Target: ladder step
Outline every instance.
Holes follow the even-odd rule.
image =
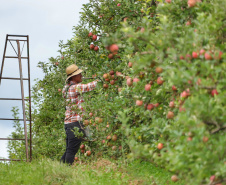
[[[28,41],[26,40],[22,40],[12,39],[8,39],[8,41]]]
[[[12,37],[10,36],[15,37],[28,37],[28,35],[15,35],[7,34],[7,36],[9,36]]]
[[[21,100],[23,99],[15,98],[0,98],[0,100]],[[29,99],[24,99],[25,101],[29,101]]]
[[[3,77],[0,79],[4,79],[15,80],[20,80],[20,78],[15,78],[7,77]],[[22,78],[22,80],[30,80],[27,78]]]
[[[25,161],[27,160],[15,159],[0,159],[0,161]]]
[[[0,140],[24,140],[26,139],[21,139],[23,138],[19,139],[9,138],[0,138]],[[29,138],[28,140],[30,140]]]
[[[13,120],[20,121],[24,121],[24,119],[18,119],[6,118],[0,118],[0,120]],[[31,120],[27,120],[25,121],[29,121]]]
[[[13,56],[5,56],[5,58],[17,58],[19,57]],[[28,57],[21,57],[21,59],[28,59]]]

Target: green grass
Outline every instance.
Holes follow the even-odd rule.
[[[132,162],[127,165],[118,161],[111,161],[103,159],[96,161],[84,163],[77,163],[73,166],[69,166],[62,164],[61,165],[58,161],[54,161],[47,159],[37,161],[33,161],[30,163],[20,162],[4,163],[0,163],[0,184],[3,185],[40,185],[45,185],[49,184],[54,185],[59,185],[61,184],[68,185],[122,185],[126,184],[133,185],[139,184],[146,185],[156,184],[160,185],[171,184],[181,185],[185,183],[180,181],[174,184],[170,179],[172,174],[161,168],[156,167],[148,162],[142,162],[136,161]]]

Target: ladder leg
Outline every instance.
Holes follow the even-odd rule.
[[[22,101],[23,113],[24,127],[25,139],[26,155],[26,159],[27,163],[29,161],[28,156],[28,146],[27,131],[26,119],[25,110],[25,106],[24,91],[23,81],[22,68],[21,58],[20,49],[20,43],[17,39],[18,53],[19,66],[20,74],[20,79],[21,87]]]
[[[8,35],[6,35],[6,38],[4,51],[3,56],[1,69],[0,76],[0,83],[1,85],[1,81],[3,70],[4,62],[6,51],[7,45]]]
[[[29,116],[30,120],[29,118],[30,122],[30,163],[32,159],[32,124],[31,120],[32,122],[31,117],[31,86],[30,82],[31,84],[30,79],[30,64],[29,49],[29,36],[27,36],[27,50],[28,66],[28,77],[29,93]]]

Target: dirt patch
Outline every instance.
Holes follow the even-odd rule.
[[[93,170],[97,170],[104,169],[104,171],[108,171],[109,169],[114,171],[118,170],[117,167],[118,166],[114,163],[106,159],[99,159],[99,160],[95,162],[92,164],[92,168]]]

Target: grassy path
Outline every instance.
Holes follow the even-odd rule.
[[[34,161],[30,163],[19,162],[15,162],[8,164],[0,163],[0,185],[19,185],[23,184],[28,185],[42,185],[48,185],[46,184],[55,185],[70,185],[129,185],[149,185],[153,184],[162,185],[166,185],[170,184],[181,185],[185,183],[180,180],[176,183],[171,181],[172,174],[161,168],[156,167],[150,163],[144,162],[134,161],[126,165],[118,161],[111,161],[104,159],[100,159],[94,162],[95,161],[84,163],[78,162],[74,165],[70,167],[59,163],[58,161],[52,161],[48,159],[42,159],[44,160]]]

